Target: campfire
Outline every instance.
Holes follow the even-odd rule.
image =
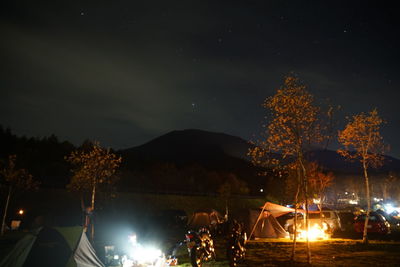
[[[324,240],[329,239],[331,235],[327,234],[328,226],[324,223],[323,223],[322,226],[318,224],[310,225],[308,233],[306,230],[300,230],[299,235],[298,233],[298,238],[302,240],[306,240],[308,235],[308,237],[309,241]]]

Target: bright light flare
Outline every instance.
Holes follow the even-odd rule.
[[[162,257],[163,256],[161,250],[154,247],[145,247],[138,245],[131,250],[131,254],[130,255],[133,260],[139,264],[146,264],[146,266],[158,266],[157,263]]]
[[[131,234],[133,235],[129,235],[129,242],[130,244],[135,245],[137,244],[137,238],[136,234]]]
[[[128,255],[123,255],[122,261],[123,267],[131,267],[135,266],[146,267],[160,267],[165,266],[165,262],[166,260],[164,255],[161,250],[153,246],[143,245],[137,241],[137,234],[131,234],[128,238],[128,245],[125,250]]]
[[[19,215],[23,215],[24,214],[24,210],[22,209],[21,208],[18,212]]]
[[[125,255],[122,260],[123,266],[124,267],[130,267],[134,266],[134,261],[129,259],[128,259]]]
[[[392,212],[397,211],[400,209],[398,208],[393,206],[393,204],[389,203],[385,204],[384,205],[385,211],[389,214],[394,213]]]
[[[327,226],[324,222],[322,228],[319,224],[315,224],[311,227],[310,227],[308,232],[305,230],[301,230],[298,237],[300,239],[306,240],[308,235],[308,237],[309,241],[324,240],[329,239],[329,235],[326,233],[327,227]]]

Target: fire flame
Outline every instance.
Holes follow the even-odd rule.
[[[326,232],[328,228],[326,224],[324,223],[323,222],[322,227],[318,224],[315,224],[311,227],[310,225],[308,233],[306,230],[300,230],[298,237],[300,239],[306,240],[308,234],[308,237],[309,241],[324,240],[329,239],[329,235]]]

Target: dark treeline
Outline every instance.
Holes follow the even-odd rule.
[[[290,202],[289,196],[287,192],[286,177],[280,177],[269,171],[266,176],[257,175],[261,169],[255,167],[248,161],[228,155],[217,149],[204,149],[200,151],[196,148],[190,149],[177,143],[172,147],[180,155],[169,158],[153,156],[163,150],[161,146],[156,146],[153,150],[146,148],[147,155],[135,152],[135,148],[114,152],[122,156],[122,163],[118,172],[119,180],[116,185],[116,191],[121,192],[138,192],[218,195],[229,184],[230,195],[262,195],[275,202],[282,203]],[[17,155],[17,167],[26,169],[40,183],[40,187],[65,189],[71,178],[71,167],[65,159],[72,151],[83,148],[88,145],[88,140],[78,147],[67,141],[60,141],[54,134],[48,137],[34,138],[14,135],[10,129],[6,129],[0,126],[0,160],[5,160],[8,156],[13,154]],[[314,151],[310,158],[323,166],[326,172],[333,172],[335,177],[333,186],[328,191],[331,201],[335,200],[340,192],[353,192],[357,195],[362,195],[362,191],[358,192],[360,180],[360,167],[355,163],[347,162],[334,151]],[[398,177],[398,170],[399,160],[387,157],[387,163],[378,171],[371,171],[372,189],[377,196],[385,195],[381,192],[384,188],[385,194],[389,194],[391,189],[395,188],[398,183],[389,179],[387,183],[383,183],[390,173]],[[357,186],[353,187],[351,181],[357,181]]]
[[[70,166],[63,158],[77,148],[71,143],[67,141],[60,141],[55,135],[51,135],[48,137],[39,138],[20,136],[14,135],[9,128],[4,128],[0,125],[0,158],[3,160],[13,154],[17,155],[17,167],[26,169],[34,176],[35,180],[40,181],[42,187],[64,188],[69,181],[70,173]]]
[[[223,154],[216,163],[210,164],[209,160],[205,162],[201,161],[178,163],[174,160],[170,161],[161,159],[139,159],[122,152],[115,152],[122,156],[122,165],[118,173],[120,179],[116,185],[117,191],[177,193],[218,194],[222,185],[230,184],[230,194],[251,194],[259,192],[260,187],[265,187],[265,177],[258,176],[254,167],[247,161]],[[89,141],[85,141],[82,145],[78,147],[67,141],[60,141],[54,134],[47,137],[33,137],[17,136],[9,129],[0,126],[0,159],[4,161],[8,156],[13,154],[17,155],[17,167],[26,169],[33,175],[34,179],[40,182],[42,188],[65,188],[70,181],[71,175],[71,167],[64,157],[73,151],[86,146]]]

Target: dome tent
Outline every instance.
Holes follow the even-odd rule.
[[[188,227],[192,229],[198,229],[201,227],[209,227],[213,225],[222,223],[224,219],[222,215],[217,211],[213,209],[208,209],[204,210],[199,210],[195,211],[189,219],[188,222]]]
[[[288,234],[275,218],[294,211],[294,209],[283,206],[270,202],[266,202],[261,209],[261,211],[257,210],[249,210],[247,229],[249,233],[249,239],[253,238],[280,238],[288,236]]]
[[[34,232],[29,233],[19,240],[11,252],[0,262],[0,267],[19,267],[42,266],[92,267],[104,267],[104,264],[99,260],[82,227],[43,227],[39,228]]]

